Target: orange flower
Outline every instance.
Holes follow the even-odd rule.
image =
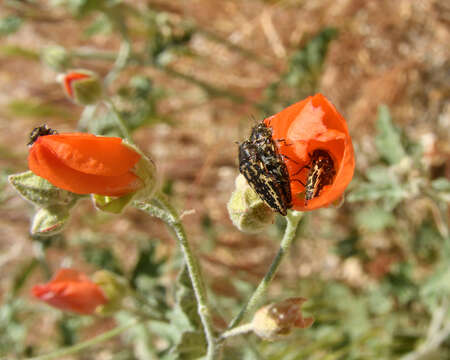
[[[340,198],[353,176],[355,163],[352,143],[345,120],[332,104],[320,93],[305,99],[264,120],[265,124],[273,129],[273,137],[278,147],[279,153],[285,156],[285,160],[291,181],[292,202],[294,210],[307,211],[326,206]],[[310,155],[316,150],[325,150],[332,158],[336,174],[329,185],[325,185],[320,191],[318,195],[305,202],[305,186],[307,182],[309,171],[308,167],[311,162]]]
[[[32,286],[32,294],[37,298],[46,302],[50,305],[60,309],[81,314],[92,314],[98,306],[106,304],[108,300],[99,286],[94,283],[84,274],[75,269],[60,269],[50,282],[46,284]]]
[[[137,190],[144,185],[141,179],[134,174],[132,169],[142,156],[122,143],[122,139],[117,137],[103,137],[82,133],[67,133],[53,135],[39,136],[30,148],[28,162],[30,170],[37,175],[47,180],[55,186],[79,194],[95,194],[109,196],[121,196]]]

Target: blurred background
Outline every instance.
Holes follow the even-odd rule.
[[[138,146],[157,163],[164,191],[180,211],[196,210],[182,218],[203,268],[217,328],[223,328],[237,312],[266,271],[277,249],[285,224],[280,216],[264,235],[241,234],[229,221],[226,208],[237,174],[237,143],[245,139],[254,123],[318,91],[328,97],[347,120],[355,149],[357,168],[343,207],[317,210],[304,216],[294,245],[270,290],[270,301],[298,295],[309,299],[304,308],[317,320],[311,329],[299,331],[286,341],[269,343],[250,335],[248,343],[239,338],[230,342],[235,352],[228,359],[450,359],[450,242],[448,229],[450,190],[450,33],[450,3],[436,0],[365,1],[361,0],[250,0],[134,1],[104,0],[3,0],[0,9],[0,357],[23,358],[73,344],[112,328],[118,320],[72,316],[52,309],[30,298],[30,286],[47,280],[58,267],[69,265],[90,272],[104,268],[133,279],[139,276],[147,280],[144,291],[164,297],[169,307],[173,300],[173,282],[182,261],[174,241],[162,223],[130,208],[122,217],[97,212],[88,201],[78,205],[63,235],[44,238],[28,234],[33,207],[20,198],[7,181],[7,175],[27,170],[27,146],[29,131],[44,123],[62,132],[79,130],[108,135],[118,135],[106,106],[79,107],[69,100],[56,80],[58,73],[75,68],[91,69],[105,79],[105,90],[123,116]],[[164,335],[142,326],[126,335],[67,358],[78,359],[163,359]]]

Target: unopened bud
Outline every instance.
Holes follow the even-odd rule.
[[[235,189],[227,205],[227,207],[230,218],[235,226],[241,231],[247,233],[257,233],[263,231],[269,224],[273,223],[274,213],[261,199],[257,193],[250,187],[245,179],[241,174],[236,178],[235,185]]]
[[[69,219],[70,215],[69,208],[62,206],[54,205],[54,206],[39,209],[35,214],[33,218],[31,227],[30,231],[31,235],[47,236],[51,236],[60,233]]]
[[[41,208],[48,208],[55,205],[69,208],[73,206],[82,196],[56,187],[43,178],[36,175],[30,171],[11,175],[8,178],[9,182],[22,197]]]
[[[81,105],[90,105],[99,101],[102,97],[102,84],[96,73],[86,70],[74,70],[61,75],[57,78],[63,85],[67,96],[75,102]]]
[[[299,297],[300,298],[290,298],[278,303],[269,304],[259,309],[255,314],[252,321],[252,327],[255,334],[263,339],[271,341],[280,339],[288,335],[296,328],[309,328],[313,323],[314,321],[313,317],[303,318],[301,310],[301,305],[307,300]]]
[[[49,46],[43,49],[41,54],[41,58],[44,63],[51,68],[56,71],[63,71],[67,69],[70,65],[71,59],[70,55],[64,47],[57,45]]]

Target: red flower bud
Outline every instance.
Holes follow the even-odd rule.
[[[57,78],[61,82],[68,97],[77,103],[83,105],[89,105],[98,102],[102,96],[102,85],[97,75],[91,71],[85,70],[75,70],[61,75]]]
[[[46,284],[32,286],[32,294],[37,298],[46,302],[50,305],[60,309],[81,314],[92,314],[98,306],[106,304],[108,301],[100,287],[91,281],[85,274],[73,269],[60,269],[50,282]]]
[[[73,81],[79,80],[82,79],[89,78],[89,75],[82,73],[74,72],[70,72],[65,75],[63,79],[65,91],[67,92],[68,96],[72,98],[73,96],[73,89],[72,85]]]
[[[353,147],[345,119],[338,112],[334,106],[320,93],[305,99],[264,120],[266,126],[271,127],[274,140],[278,147],[279,153],[284,156],[290,179],[292,198],[292,210],[307,211],[330,205],[341,196],[353,177],[355,164]],[[312,177],[308,180],[311,170],[311,157],[316,150],[322,150],[330,156],[335,169],[329,172],[329,180],[326,185],[312,182]],[[305,201],[305,186],[311,189],[313,184],[320,188],[311,199]]]
[[[143,186],[142,180],[133,173],[133,167],[142,156],[131,148],[123,143],[121,138],[115,137],[103,137],[82,133],[67,133],[65,134],[52,134],[38,137],[36,141],[30,146],[28,161],[30,170],[37,175],[47,180],[55,186],[79,194],[96,194],[108,196],[121,196],[137,190]]]

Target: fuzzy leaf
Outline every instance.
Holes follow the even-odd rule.
[[[395,224],[395,219],[391,211],[387,211],[379,207],[375,206],[369,206],[359,211],[356,215],[356,219],[358,226],[365,230],[373,232],[381,231],[387,227]]]
[[[387,106],[380,106],[378,110],[378,118],[376,123],[377,131],[375,142],[378,152],[382,158],[390,164],[395,164],[401,161],[402,158],[406,155],[401,140],[400,134],[394,125]]]
[[[15,16],[8,16],[1,19],[0,20],[0,36],[3,36],[8,35],[14,33],[19,30],[23,22],[24,21],[20,18]]]
[[[184,332],[181,337],[180,342],[171,350],[176,355],[175,359],[180,360],[196,360],[200,358],[206,354],[206,350],[207,346],[206,340],[202,332]]]
[[[187,318],[191,326],[195,329],[201,329],[201,321],[198,312],[197,304],[194,292],[190,278],[186,266],[181,271],[178,277],[177,282],[178,287],[176,292],[177,306]]]
[[[432,188],[437,192],[437,194],[441,199],[443,201],[449,202],[450,200],[450,180],[442,177],[442,178],[435,179],[431,184]]]
[[[144,276],[154,278],[158,278],[161,273],[161,268],[166,260],[164,259],[158,261],[156,258],[156,244],[152,239],[152,242],[148,242],[149,245],[147,247],[140,249],[139,256],[136,264],[132,272],[131,279],[131,283],[133,287],[137,288],[137,281],[139,277]]]

